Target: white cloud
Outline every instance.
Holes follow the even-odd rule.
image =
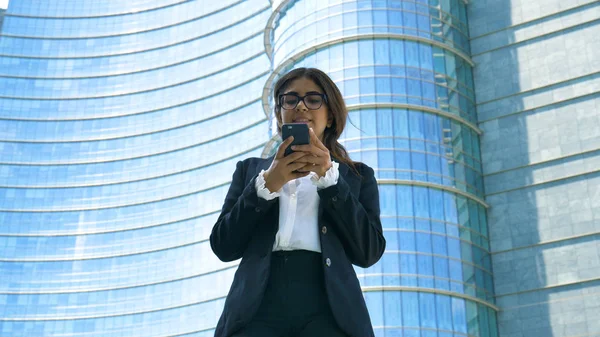
[[[1,9],[5,9],[9,6],[8,5],[9,0],[0,0],[0,7]]]

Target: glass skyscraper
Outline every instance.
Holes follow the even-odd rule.
[[[261,92],[272,67],[264,50],[263,31],[272,9],[268,0],[214,1],[135,0],[127,1],[30,1],[11,1],[4,20],[0,48],[0,337],[68,336],[211,336],[237,264],[222,264],[212,253],[207,238],[220,210],[237,160],[260,155],[268,138],[269,123],[262,109]]]
[[[379,184],[383,226],[388,245],[382,260],[372,268],[356,270],[362,286],[377,336],[436,337],[497,335],[493,285],[479,145],[480,130],[477,126],[465,4],[461,1],[335,1],[302,0],[276,2],[265,31],[266,50],[273,63],[273,71],[265,85],[262,102],[268,115],[272,110],[271,94],[273,84],[280,75],[295,67],[317,67],[328,73],[341,89],[349,109],[350,123],[342,137],[342,142],[354,160],[363,161],[375,169]],[[271,154],[278,144],[275,138],[266,148]]]
[[[502,51],[512,37],[501,41],[505,30],[494,22],[495,14],[513,10],[466,3],[462,0],[234,0],[212,1],[151,0],[107,1],[55,0],[51,1],[13,0],[4,16],[0,38],[0,337],[113,337],[212,336],[238,262],[222,263],[211,253],[208,238],[227,191],[236,162],[249,156],[270,156],[280,142],[273,128],[272,86],[281,75],[295,67],[317,67],[328,73],[341,89],[349,109],[349,122],[341,140],[353,159],[373,166],[379,183],[381,213],[388,248],[380,262],[368,269],[356,268],[377,337],[497,337],[499,316],[502,336],[529,330],[528,336],[552,337],[552,329],[537,334],[514,316],[526,315],[535,290],[546,292],[534,301],[547,303],[562,285],[585,291],[572,278],[596,286],[599,276],[589,269],[578,278],[558,277],[564,284],[547,284],[529,270],[545,273],[544,263],[532,252],[522,273],[517,269],[521,248],[536,244],[516,235],[526,214],[506,214],[504,193],[513,193],[519,182],[489,156],[507,163],[514,159],[502,154],[507,143],[511,154],[522,148],[522,139],[494,137],[494,131],[520,122],[495,121],[502,109],[517,109],[517,100],[492,80],[505,75]],[[577,86],[597,80],[598,63],[582,62],[589,73],[563,77],[579,100],[598,92]],[[514,90],[533,95],[550,83],[536,83],[534,70],[528,71],[529,81]],[[535,33],[530,18],[513,27],[515,43]],[[571,23],[578,12],[593,12],[598,3],[584,2],[565,11]],[[597,231],[573,230],[581,247],[593,244]],[[514,236],[508,248],[503,218],[510,218]],[[598,148],[589,147],[581,160],[589,160]],[[586,262],[600,261],[598,252],[586,255]],[[485,179],[482,159],[494,176]],[[592,31],[597,19],[586,22],[585,31]],[[525,160],[512,166],[521,171],[529,162]],[[522,201],[523,213],[537,210]],[[472,18],[482,13],[471,28],[466,13]],[[579,335],[595,336],[592,327]],[[551,315],[535,306],[539,317]],[[483,131],[489,134],[481,150]],[[549,22],[560,15],[547,13]],[[564,240],[558,233],[549,241]],[[587,312],[599,312],[590,303]],[[492,229],[486,216],[494,218]]]

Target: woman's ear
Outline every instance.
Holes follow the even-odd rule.
[[[334,121],[334,117],[332,113],[329,113],[329,115],[327,123],[327,128],[330,128],[332,125]]]

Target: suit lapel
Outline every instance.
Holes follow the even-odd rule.
[[[345,179],[346,179],[348,170],[350,168],[347,165],[343,163],[339,163],[338,172],[339,170],[339,176],[344,178]]]
[[[278,225],[279,213],[279,198],[276,198],[275,203],[272,208],[272,210],[268,215],[271,219],[270,221],[266,221],[266,226],[263,228],[268,229],[265,234],[266,234],[268,239],[264,242],[270,242],[271,246],[274,241],[276,233],[279,227]],[[256,167],[256,171],[254,176],[258,175],[262,170],[268,170],[275,156],[271,156],[271,157],[260,160]]]
[[[349,179],[348,178],[348,171],[349,167],[345,164],[340,162],[338,167],[339,177],[341,177],[345,180]],[[323,202],[319,202],[318,217],[318,221],[320,224],[321,220],[322,214],[324,210]],[[333,157],[332,160],[334,160]]]

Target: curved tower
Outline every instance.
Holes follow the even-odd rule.
[[[431,337],[472,336],[497,336],[496,318],[488,233],[482,179],[479,140],[481,130],[477,128],[465,4],[459,0],[375,1],[303,0],[285,0],[273,2],[274,9],[265,29],[265,46],[274,68],[263,90],[263,105],[267,116],[271,117],[273,103],[271,97],[273,86],[279,76],[295,67],[317,67],[328,73],[341,89],[349,109],[350,122],[341,139],[354,160],[363,161],[374,168],[379,182],[382,218],[388,248],[381,261],[369,269],[357,269],[377,336]],[[274,151],[278,142],[275,136],[263,151],[265,156]]]
[[[139,337],[211,336],[235,270],[235,264],[222,264],[211,252],[207,238],[219,212],[237,160],[260,154],[268,138],[268,121],[262,111],[261,92],[271,67],[263,46],[263,30],[272,10],[268,0],[181,1],[177,0],[78,1],[59,0],[45,1],[12,1],[5,15],[0,45],[0,336],[21,337],[44,336]]]

